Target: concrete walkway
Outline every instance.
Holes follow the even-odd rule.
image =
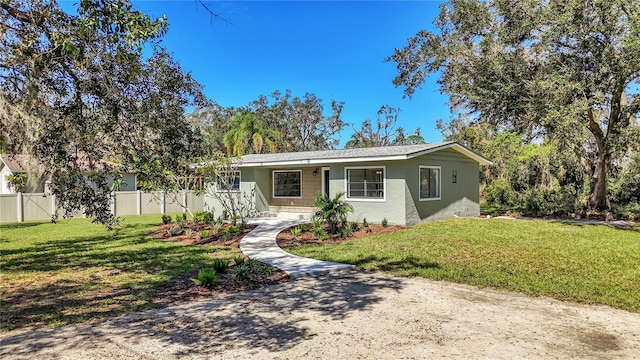
[[[249,221],[250,224],[259,225],[244,237],[240,243],[240,250],[250,258],[267,263],[280,269],[293,277],[301,275],[322,273],[340,270],[349,270],[354,269],[354,265],[323,261],[306,258],[290,254],[282,250],[276,243],[276,237],[278,233],[287,228],[305,222],[304,220],[296,219],[268,218],[256,218]]]

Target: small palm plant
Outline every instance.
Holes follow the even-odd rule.
[[[316,194],[313,205],[318,209],[314,215],[316,218],[321,219],[327,223],[330,234],[337,234],[340,230],[340,226],[347,224],[347,217],[348,213],[353,212],[353,206],[342,199],[344,192],[336,194],[334,198],[324,194]]]

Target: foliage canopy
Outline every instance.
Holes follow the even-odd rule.
[[[154,18],[133,9],[128,0],[80,0],[76,14],[65,13],[55,1],[28,0],[0,2],[0,116],[4,135],[10,139],[9,152],[29,154],[38,160],[37,178],[52,180],[50,189],[58,198],[63,209],[68,213],[83,207],[85,214],[103,223],[112,224],[115,220],[109,212],[109,179],[119,179],[124,172],[146,172],[142,165],[157,162],[170,171],[178,166],[184,155],[195,151],[193,144],[198,144],[197,135],[184,119],[184,111],[187,106],[207,104],[199,85],[157,42],[169,27],[166,18]],[[116,167],[105,167],[100,160],[111,160],[121,165]],[[149,177],[162,175],[152,172]]]
[[[621,0],[552,0],[548,1],[526,0],[453,0],[442,5],[439,17],[435,20],[436,32],[420,31],[401,49],[397,49],[389,59],[397,64],[398,74],[394,81],[395,86],[404,86],[406,95],[410,96],[423,84],[427,76],[437,72],[441,91],[449,95],[452,109],[464,113],[499,130],[505,129],[527,134],[529,138],[550,137],[563,141],[564,146],[590,161],[590,208],[607,209],[607,176],[611,174],[613,158],[637,146],[640,132],[635,124],[640,108],[639,78],[640,74],[640,2]]]

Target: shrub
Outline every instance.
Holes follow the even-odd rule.
[[[245,263],[235,267],[233,269],[233,276],[235,280],[245,280],[249,278],[249,269],[246,263]]]
[[[164,214],[162,216],[162,223],[164,224],[168,224],[172,222],[171,216]]]
[[[193,233],[193,229],[189,228],[185,229],[185,235],[190,238],[192,237]]]
[[[370,233],[374,230],[369,226],[365,226],[367,227],[364,227],[365,232]]]
[[[242,230],[237,226],[232,224],[224,230],[224,233],[229,235],[238,234],[242,232]]]
[[[274,272],[273,267],[267,264],[254,260],[249,259],[242,264],[233,268],[233,275],[234,279],[238,280],[242,280],[253,279],[262,277],[270,275]]]
[[[235,257],[234,258],[234,264],[237,266],[241,265],[245,263],[245,257],[243,255],[239,255]]]
[[[27,177],[26,173],[13,173],[6,176],[6,180],[9,186],[17,192],[23,192],[26,186],[26,177]]]
[[[340,229],[340,237],[343,238],[347,238],[351,236],[352,234],[352,227],[348,225],[344,226],[344,224]]]
[[[317,219],[321,219],[328,224],[330,234],[337,234],[340,230],[340,224],[346,224],[347,214],[353,211],[353,207],[348,203],[342,199],[344,192],[336,194],[335,198],[331,198],[327,195],[323,194],[316,194],[313,205],[318,209],[314,215]]]
[[[180,225],[176,224],[172,226],[166,231],[168,236],[175,236],[180,234],[183,230],[183,229]]]
[[[363,228],[367,228],[369,227],[369,223],[368,223],[366,218],[364,218],[363,221],[362,226]]]
[[[212,266],[213,269],[218,273],[223,272],[227,269],[229,264],[229,260],[225,259],[214,259]]]
[[[487,185],[485,189],[485,198],[487,202],[503,206],[510,207],[515,206],[518,202],[517,198],[517,194],[512,188],[508,181],[504,180],[498,180],[492,185]]]
[[[355,222],[354,222],[350,224],[351,231],[354,232],[358,231],[360,229],[358,224]]]
[[[211,228],[211,232],[215,234],[219,232],[220,232],[221,228],[222,228],[222,224],[220,224],[216,222],[217,223],[212,223]]]
[[[214,270],[210,269],[203,269],[199,271],[197,279],[191,279],[193,282],[201,286],[208,287],[212,287],[218,283],[218,280],[216,276],[216,272]]]
[[[314,219],[313,221],[312,228],[312,234],[317,237],[322,236],[320,235],[325,234],[325,232],[322,225],[322,221],[318,219]]]
[[[200,235],[201,239],[205,239],[209,238],[210,234],[210,231],[208,230],[202,230]]]
[[[320,241],[325,241],[329,239],[329,235],[325,233],[322,234],[318,237]]]
[[[386,217],[382,220],[381,224],[383,227],[387,227],[388,225],[388,219],[387,221]]]
[[[314,236],[318,238],[319,238],[326,233],[323,227],[322,221],[318,219],[314,219],[313,222],[311,231]]]
[[[302,230],[299,226],[290,230],[291,235],[295,238],[296,238],[301,235],[302,231]]]
[[[175,219],[175,223],[181,227],[183,227],[186,220],[186,214],[184,213],[180,214],[176,214]]]
[[[634,203],[623,206],[614,206],[613,211],[617,214],[619,218],[627,220],[632,220],[632,221],[640,219],[640,204],[632,204]]]
[[[214,218],[214,214],[208,211],[199,211],[194,214],[194,221],[199,222],[208,223],[213,222]]]
[[[576,198],[574,194],[562,188],[558,189],[548,189],[542,190],[535,188],[528,190],[522,194],[522,202],[524,203],[523,214],[530,216],[562,216],[575,211]]]
[[[254,260],[249,260],[246,264],[249,268],[252,275],[256,277],[261,277],[270,275],[274,273],[274,269],[271,265]]]

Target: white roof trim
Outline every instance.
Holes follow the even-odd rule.
[[[420,156],[439,151],[445,149],[450,148],[476,161],[481,165],[492,165],[493,163],[487,159],[461,145],[457,143],[451,143],[438,147],[418,152],[407,157],[407,158],[411,158]]]
[[[378,161],[401,160],[405,160],[410,158],[410,156],[404,155],[395,155],[391,156],[366,157],[348,158],[318,159],[295,160],[260,162],[242,162],[239,167],[271,166],[282,166],[305,165],[316,165],[340,163],[355,162],[371,162]]]
[[[243,162],[237,166],[242,167],[262,167],[285,166],[316,165],[321,165],[341,163],[387,161],[406,160],[431,153],[450,148],[466,156],[482,165],[492,165],[493,163],[487,159],[476,153],[457,143],[451,143],[425,150],[410,154],[384,156],[343,158],[287,160],[279,161]]]

